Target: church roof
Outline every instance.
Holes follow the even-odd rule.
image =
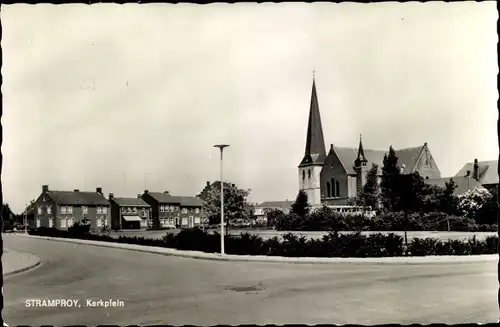
[[[453,194],[458,195],[466,193],[468,190],[479,189],[485,189],[480,183],[471,177],[461,176],[451,177],[457,186]],[[426,184],[433,185],[445,188],[447,183],[450,179],[450,177],[445,178],[433,179],[428,179],[424,180]]]
[[[484,185],[487,184],[499,184],[498,167],[498,163],[497,159],[492,161],[484,161],[478,162],[478,172],[479,182]],[[462,168],[455,176],[466,176],[468,170],[472,176],[475,163],[472,162],[467,162]]]
[[[395,150],[400,165],[405,165],[404,174],[408,174],[414,171],[417,161],[426,145],[414,147]],[[358,156],[358,149],[354,148],[340,147],[333,146],[333,150],[337,155],[347,173],[350,174],[355,174],[354,167],[353,169],[354,163]],[[367,166],[370,167],[374,163],[379,166],[378,172],[381,174],[381,169],[383,165],[383,161],[384,155],[388,153],[388,150],[382,150],[364,149],[364,154],[367,161]]]
[[[313,78],[313,81],[311,99],[309,116],[305,154],[299,166],[315,164],[323,164],[326,157],[325,145],[318,102],[315,81]]]

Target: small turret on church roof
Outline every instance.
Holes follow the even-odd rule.
[[[326,157],[325,143],[324,140],[318,101],[314,75],[313,77],[313,81],[311,99],[306,144],[304,156],[299,166],[316,165],[323,165]]]
[[[361,163],[367,163],[368,161],[366,158],[363,147],[362,141],[362,137],[360,134],[360,137],[358,149],[358,154],[356,159],[354,163],[355,165],[355,167],[359,167],[363,164]]]

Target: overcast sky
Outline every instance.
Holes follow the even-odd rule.
[[[496,125],[497,114],[496,2],[428,3],[334,4],[255,4],[171,5],[165,4],[25,5],[21,4],[2,6],[3,92],[3,165],[2,178],[4,198],[16,212],[22,211],[25,204],[39,195],[43,183],[56,190],[95,190],[96,185],[118,196],[135,196],[146,188],[152,191],[168,191],[176,195],[196,195],[208,181],[219,179],[219,154],[212,144],[227,143],[232,146],[225,151],[224,179],[252,190],[250,201],[294,199],[298,190],[297,168],[304,151],[313,69],[316,73],[317,88],[326,144],[357,147],[360,132],[366,148],[387,149],[391,144],[397,148],[417,146],[427,142],[443,177],[453,175],[468,161],[497,159],[498,153]]]

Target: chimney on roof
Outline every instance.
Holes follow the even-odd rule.
[[[466,172],[466,177],[469,177],[471,172],[472,171],[468,170]]]
[[[74,192],[79,192],[79,189],[74,189]]]
[[[164,191],[164,194],[169,194],[169,191]]]
[[[235,187],[235,184],[231,184],[232,187]]]
[[[150,192],[147,190],[148,189],[144,190],[144,194],[148,194]]]
[[[45,193],[49,191],[49,186],[47,185],[42,185],[42,192]]]
[[[208,180],[206,183],[206,187],[210,187],[210,183]]]
[[[140,199],[142,198],[142,195],[141,194],[137,194],[137,198]]]
[[[114,194],[113,193],[109,193],[109,198],[110,202],[114,197]]]
[[[101,187],[97,187],[96,190],[97,193],[102,194],[102,188]]]
[[[473,176],[472,176],[475,180],[479,181],[479,174],[478,170],[479,170],[478,160],[476,159],[474,159],[473,172]]]

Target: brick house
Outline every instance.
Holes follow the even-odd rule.
[[[34,227],[52,227],[60,229],[66,229],[78,221],[90,225],[92,229],[98,229],[109,225],[109,203],[102,193],[102,188],[97,187],[95,192],[83,192],[76,189],[72,191],[59,191],[49,190],[49,185],[42,185],[42,192],[33,204],[35,211]]]
[[[197,197],[175,196],[170,195],[168,192],[150,192],[146,189],[141,197],[143,200],[151,206],[151,214],[154,227],[172,227],[189,228],[200,225],[204,219],[203,208],[203,200]]]
[[[465,164],[455,176],[456,177],[471,177],[478,182],[491,193],[496,194],[496,190],[499,182],[498,169],[498,161],[496,160],[479,162],[476,158],[473,162],[469,162]]]
[[[109,193],[109,198],[111,222],[111,227],[113,230],[134,229],[145,229],[152,226],[151,215],[151,206],[142,199],[140,194],[135,198],[114,197],[113,193]]]

